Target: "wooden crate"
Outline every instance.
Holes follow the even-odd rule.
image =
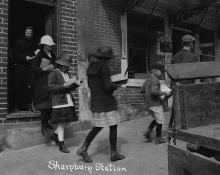
[[[220,162],[216,161],[212,159],[197,153],[193,153],[187,150],[185,146],[187,144],[184,142],[178,142],[177,145],[169,145],[168,148],[168,169],[169,175],[219,175],[220,173]]]
[[[174,93],[173,97],[175,125],[177,132],[177,145],[168,145],[168,163],[169,175],[215,175],[220,174],[220,161],[214,161],[200,152],[196,153],[188,151],[186,148],[187,143],[198,145],[208,151],[213,151],[215,154],[220,155],[220,82],[206,82],[201,84],[189,83],[199,78],[212,78],[220,76],[220,62],[208,62],[204,63],[189,63],[172,65],[168,66],[168,74],[174,83]]]
[[[182,84],[176,83],[175,89],[175,93],[173,97],[174,103],[174,113],[176,121],[176,127],[179,129],[183,129],[201,126],[205,126],[209,124],[213,124],[220,123],[220,82],[216,83],[198,84]]]
[[[174,114],[176,122],[176,129],[184,129],[212,124],[220,123],[220,82],[204,83],[200,84],[186,83],[182,83],[180,82],[194,80],[200,78],[211,78],[220,76],[220,62],[204,62],[202,63],[191,63],[173,64],[168,66],[167,69],[168,74],[174,83],[175,84],[174,89],[173,102],[174,100]]]

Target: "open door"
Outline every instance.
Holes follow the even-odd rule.
[[[56,17],[55,13],[56,9],[56,1],[42,0],[10,0],[9,3],[9,51],[8,80],[8,113],[14,112],[14,105],[15,107],[14,100],[15,102],[14,96],[16,89],[14,85],[16,75],[14,71],[16,66],[13,61],[13,57],[12,55],[14,47],[16,42],[20,37],[24,35],[24,28],[27,26],[32,26],[34,29],[34,34],[33,39],[34,37],[35,42],[39,43],[40,39],[43,35],[48,34],[52,36],[56,41]]]

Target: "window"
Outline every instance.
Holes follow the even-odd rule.
[[[199,48],[200,60],[201,62],[208,61],[214,61],[215,59],[215,32],[213,31],[208,30],[204,29],[200,29],[199,36]]]
[[[127,28],[128,50],[128,76],[129,78],[138,79],[144,79],[146,76],[146,74],[149,70],[151,64],[157,62],[164,64],[164,53],[160,51],[161,47],[160,48],[162,40],[163,42],[164,36],[164,20],[153,16],[150,21],[148,21],[149,17],[148,15],[142,15],[133,13],[129,13],[128,15],[127,13]]]

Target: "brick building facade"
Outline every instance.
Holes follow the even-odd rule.
[[[218,14],[213,12],[208,12],[203,20],[202,16],[205,12],[205,8],[195,0],[191,1],[184,0],[186,7],[195,11],[200,9],[200,13],[195,14],[193,11],[191,17],[176,23],[171,20],[171,17],[181,15],[176,12],[183,10],[183,4],[175,1],[164,0],[157,2],[156,0],[146,1],[131,1],[99,0],[23,0],[18,2],[15,0],[1,0],[0,3],[0,47],[0,121],[5,122],[10,111],[9,108],[10,104],[13,100],[9,96],[9,84],[8,75],[10,65],[9,60],[11,45],[16,37],[14,28],[16,21],[21,20],[16,18],[16,14],[11,14],[13,10],[20,7],[24,10],[29,7],[38,14],[42,12],[45,28],[37,27],[37,36],[41,36],[46,33],[50,34],[54,37],[57,44],[56,51],[58,55],[66,53],[71,56],[74,66],[71,68],[72,72],[78,72],[77,76],[84,80],[84,84],[74,95],[76,99],[77,107],[80,117],[88,117],[89,113],[89,93],[86,81],[86,69],[88,65],[87,57],[89,53],[93,52],[99,45],[108,45],[112,46],[117,57],[110,63],[113,79],[119,77],[128,77],[129,79],[125,89],[118,89],[115,94],[121,106],[133,109],[139,109],[144,107],[144,98],[140,91],[140,87],[142,84],[151,64],[155,62],[159,62],[165,65],[170,63],[171,58],[175,51],[179,49],[179,38],[186,33],[190,33],[196,37],[196,46],[195,51],[202,59],[213,60],[218,60],[219,50]],[[200,30],[194,31],[191,24],[199,25]],[[162,47],[164,43],[168,45],[168,50],[163,51]],[[213,35],[211,41],[204,36],[207,34]],[[214,9],[213,4],[206,4],[210,9]],[[37,21],[36,14],[32,14],[33,19]]]
[[[45,11],[50,8],[52,9],[51,19],[47,21],[48,23],[47,25],[45,21],[45,29],[40,32],[36,31],[39,37],[45,34],[49,34],[53,36],[57,45],[56,47],[56,51],[58,55],[64,54],[68,54],[72,58],[73,62],[73,67],[71,68],[71,72],[77,72],[77,33],[76,4],[76,0],[57,0],[47,1],[49,0],[41,1],[32,1],[34,0],[21,1],[16,4],[16,1],[10,0],[2,0],[0,3],[0,8],[1,22],[0,29],[0,43],[1,47],[0,52],[0,122],[6,122],[7,115],[12,111],[9,111],[9,104],[13,101],[13,97],[10,98],[8,94],[10,83],[8,79],[8,74],[10,70],[10,63],[9,59],[10,55],[10,47],[10,43],[15,42],[15,38],[11,32],[15,32],[11,29],[18,19],[22,21],[22,19],[16,18],[15,15],[11,14],[15,7],[13,6],[20,5],[16,8],[28,8],[31,5],[35,11],[45,8]],[[29,21],[34,19],[26,19],[25,17],[26,23],[22,23],[23,27],[28,24],[27,20]],[[36,18],[34,12],[30,15],[32,18]],[[78,99],[78,93],[74,94],[76,99]],[[50,9],[48,12],[43,12],[50,14]],[[20,9],[20,14],[23,9]],[[16,31],[19,33],[19,29]],[[14,20],[15,22],[10,22]],[[37,25],[37,30],[39,29]],[[32,26],[35,28],[35,25]],[[41,12],[39,11],[38,14]]]

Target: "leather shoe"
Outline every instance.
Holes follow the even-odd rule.
[[[166,142],[166,140],[165,139],[161,137],[157,137],[155,140],[155,143],[156,145],[161,144]]]
[[[81,148],[77,150],[76,154],[81,157],[84,162],[89,163],[93,162],[93,161],[88,155],[86,149]]]
[[[59,146],[59,142],[58,135],[55,133],[54,132],[50,138],[51,140],[55,142],[57,146]]]
[[[70,152],[67,148],[64,143],[64,141],[60,141],[62,142],[59,142],[59,150],[64,153],[70,153]]]
[[[114,162],[120,160],[125,159],[125,156],[117,153],[118,152],[113,152],[115,153],[111,153],[111,162]]]

